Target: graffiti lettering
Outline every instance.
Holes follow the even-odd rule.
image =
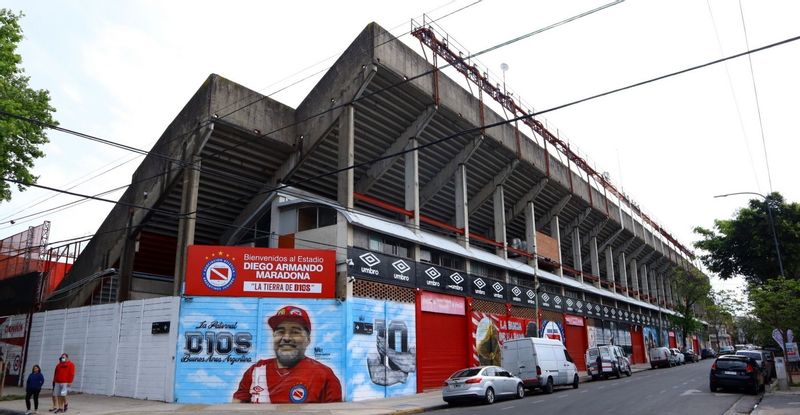
[[[385,320],[375,319],[376,345],[377,353],[370,353],[367,358],[367,363],[371,380],[376,384],[383,386],[389,386],[407,381],[408,373],[415,371],[416,354],[414,348],[409,348],[408,341],[408,329],[405,322],[392,320],[386,329]],[[398,336],[400,344],[398,348]]]
[[[232,351],[236,354],[245,354],[249,353],[252,343],[252,335],[248,332],[231,333],[226,331],[218,332],[208,331],[204,332],[196,331],[185,332],[185,349],[189,355],[199,354],[204,352],[210,356],[216,353],[224,355],[229,355]],[[189,360],[193,362],[198,360]]]

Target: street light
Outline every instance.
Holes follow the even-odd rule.
[[[767,197],[759,193],[753,192],[737,192],[733,193],[718,195],[714,196],[714,198],[721,198],[736,195],[755,195],[759,196],[764,199],[764,202],[766,206],[769,219],[769,223],[771,230],[776,251],[778,263],[779,264],[780,276],[784,276],[784,270],[778,243],[771,207],[768,201]]]

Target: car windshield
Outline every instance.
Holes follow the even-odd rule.
[[[481,368],[472,368],[468,369],[465,369],[457,372],[452,375],[451,378],[455,378],[470,377],[475,376],[480,372]]]
[[[717,360],[716,365],[717,369],[725,370],[736,369],[745,369],[747,365],[745,361],[741,360],[735,360],[722,359]]]
[[[740,351],[735,354],[737,355],[751,357],[757,360],[762,360],[761,354],[757,352],[752,352]]]

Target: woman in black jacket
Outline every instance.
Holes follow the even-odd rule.
[[[28,377],[26,384],[26,394],[25,399],[27,410],[26,414],[31,414],[31,405],[30,398],[33,397],[34,405],[34,413],[38,412],[38,397],[44,383],[44,378],[42,374],[39,365],[33,365],[32,372]]]

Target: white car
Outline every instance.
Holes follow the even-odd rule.
[[[501,367],[495,366],[483,366],[463,369],[456,372],[446,380],[442,393],[443,400],[450,404],[465,401],[482,401],[488,404],[494,403],[497,397],[511,397],[519,399],[523,398],[525,392],[522,380]]]
[[[681,351],[677,348],[671,348],[669,349],[674,358],[677,365],[683,365],[685,362],[685,357]]]

